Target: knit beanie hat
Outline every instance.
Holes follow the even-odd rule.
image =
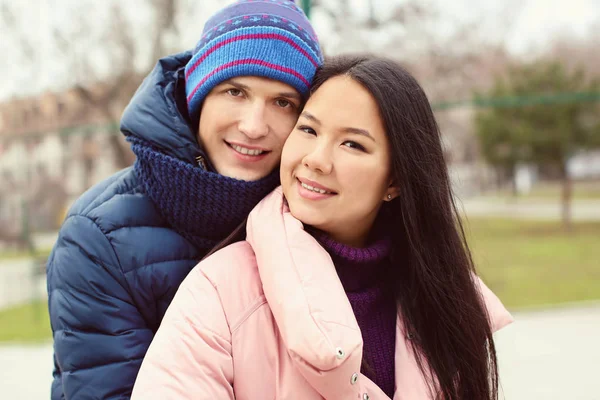
[[[318,66],[322,64],[323,58],[315,32],[303,11],[291,0],[240,0],[214,14],[205,24],[202,36],[195,48],[192,57],[186,66],[185,71],[187,103],[190,116],[197,119],[203,99],[214,87],[226,80],[239,76],[258,76],[278,80],[291,86],[304,96],[308,94],[313,77]]]

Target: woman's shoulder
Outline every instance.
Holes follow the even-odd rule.
[[[254,307],[256,303],[264,298],[261,281],[254,252],[250,244],[246,241],[239,241],[219,250],[202,261],[197,265],[192,273],[201,275],[210,282],[217,292],[228,320],[234,325],[237,316],[245,314],[248,309]]]
[[[252,270],[256,270],[256,261],[254,252],[252,247],[246,240],[233,243],[215,252],[200,262],[195,268],[200,270],[205,276],[215,284],[220,282],[230,280],[233,276],[250,272]]]
[[[475,275],[474,278],[483,299],[486,308],[493,332],[497,331],[512,323],[514,320],[512,316],[502,303],[500,299],[490,290],[480,277]]]

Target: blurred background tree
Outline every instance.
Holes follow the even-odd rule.
[[[506,75],[498,79],[492,89],[487,93],[488,97],[494,99],[494,108],[481,111],[476,115],[476,124],[483,154],[489,163],[497,167],[505,174],[513,176],[518,163],[531,163],[543,169],[547,169],[556,173],[562,184],[562,219],[565,229],[571,229],[571,212],[572,182],[568,167],[569,159],[580,152],[600,148],[600,109],[597,103],[600,97],[598,80],[591,80],[587,78],[583,68],[577,67],[571,72],[558,60],[541,60],[531,63],[512,67]]]
[[[70,13],[68,24],[52,24],[47,46],[55,51],[53,56],[62,60],[69,72],[69,84],[77,95],[82,115],[74,121],[75,125],[89,123],[89,114],[96,113],[102,116],[103,122],[112,122],[114,126],[110,127],[109,143],[115,156],[116,167],[120,169],[132,164],[134,157],[118,128],[118,121],[124,108],[147,73],[161,57],[177,50],[178,46],[179,32],[176,22],[178,16],[189,8],[189,4],[183,0],[143,0],[149,15],[148,30],[142,41],[136,33],[137,24],[132,23],[130,14],[126,10],[127,6],[120,2],[111,2],[108,12],[107,22],[100,29],[95,22],[99,16],[89,12],[89,5],[84,3],[77,5]],[[20,23],[18,8],[13,4],[3,2],[0,6],[1,21],[11,34],[11,40],[17,40],[20,51],[16,61],[32,67],[45,60],[40,60],[39,42],[27,34],[26,27]],[[90,182],[91,167],[86,170],[84,181]]]

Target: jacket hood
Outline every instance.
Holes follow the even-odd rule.
[[[185,90],[185,66],[193,54],[189,51],[160,59],[154,69],[144,80],[125,109],[121,122],[121,131],[128,139],[135,138],[144,140],[163,153],[187,162],[195,163],[195,158],[203,152],[196,138],[196,131],[188,114]]]

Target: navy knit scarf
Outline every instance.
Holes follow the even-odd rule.
[[[134,168],[139,178],[144,184],[146,192],[152,200],[161,214],[175,230],[199,248],[209,250],[222,240],[238,226],[261,199],[273,190],[279,183],[279,171],[275,170],[265,178],[257,181],[244,181],[226,177],[162,153],[146,142],[136,138],[128,138],[137,157]]]

